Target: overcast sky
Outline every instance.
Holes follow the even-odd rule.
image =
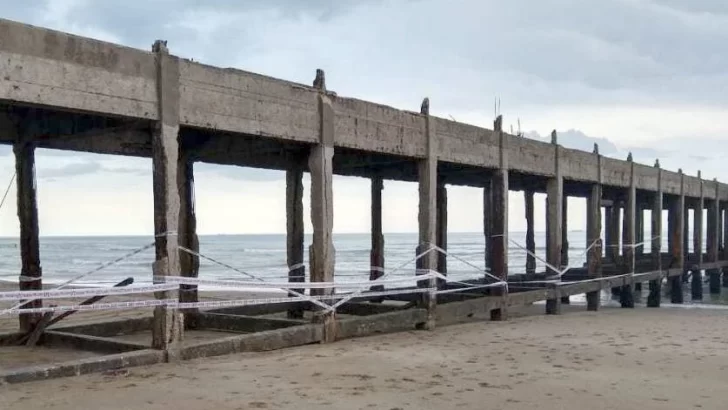
[[[721,164],[728,127],[728,52],[728,2],[721,0],[510,0],[414,0],[392,1],[321,0],[215,1],[169,0],[47,0],[31,6],[14,0],[0,0],[6,18],[149,50],[155,39],[166,39],[171,53],[213,65],[243,69],[310,84],[318,67],[326,70],[328,88],[339,93],[417,111],[422,98],[429,95],[433,114],[488,127],[492,125],[494,97],[499,97],[506,127],[517,123],[535,139],[557,128],[565,145],[589,148],[593,139],[601,141],[604,153],[623,159],[632,150],[637,160],[651,165],[657,155],[665,168],[693,173],[702,168],[704,177],[728,180],[728,168]],[[86,234],[152,234],[151,160],[38,150],[37,163],[41,235]],[[284,173],[204,165],[196,167],[199,232],[203,234],[285,232]],[[369,181],[335,176],[335,232],[367,232],[369,228]],[[416,184],[386,182],[384,196],[384,229],[390,232],[417,231]],[[481,231],[482,193],[473,187],[450,189],[450,232]],[[0,213],[0,235],[17,235],[14,187]],[[8,182],[14,167],[9,148],[0,148],[0,186]],[[521,194],[512,194],[511,228],[524,229]],[[571,214],[570,226],[583,227],[583,211]],[[537,227],[543,228],[543,202],[537,202]],[[574,209],[583,207],[577,200]]]

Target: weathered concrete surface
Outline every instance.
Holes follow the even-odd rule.
[[[294,164],[292,168],[286,171],[286,222],[287,230],[286,241],[287,265],[289,270],[288,275],[289,282],[305,282],[304,247],[304,236],[303,179],[303,167],[298,164]],[[301,305],[297,305],[289,310],[287,314],[290,319],[299,319],[303,317],[303,310]],[[294,289],[297,293],[302,293],[304,289]],[[290,297],[296,294],[289,293]]]
[[[311,142],[316,142],[318,137],[317,91],[311,87],[287,82],[256,74],[234,69],[224,69],[180,60],[180,119],[183,124],[191,126],[256,135],[267,136]]]
[[[491,275],[503,280],[507,280],[508,272],[508,249],[509,245],[508,236],[509,230],[508,226],[509,174],[510,165],[508,139],[506,135],[502,130],[502,117],[498,116],[494,122],[494,128],[499,136],[500,153],[499,162],[499,168],[493,173],[490,184],[491,193],[490,222],[491,235],[489,239],[491,256]],[[507,320],[507,306],[503,305],[490,311],[491,320]],[[505,289],[501,287],[490,288],[490,295],[501,297],[505,295]]]
[[[181,195],[178,183],[178,176],[180,172],[179,151],[179,63],[177,58],[169,55],[165,42],[157,41],[153,46],[157,71],[158,104],[159,118],[152,136],[153,153],[152,157],[153,167],[153,184],[155,243],[155,261],[153,265],[154,276],[181,276],[181,269],[179,257],[178,240]],[[171,357],[175,357],[178,343],[182,340],[183,326],[182,315],[175,309],[169,309],[165,306],[157,306],[154,310],[154,320],[152,330],[152,347],[167,350]],[[155,293],[156,297],[163,300],[177,296],[173,291]]]
[[[101,321],[87,324],[68,324],[64,325],[60,324],[49,328],[49,330],[59,331],[69,333],[85,334],[86,335],[107,337],[125,334],[130,334],[141,331],[151,329],[152,325],[152,318],[134,318],[130,319]]]
[[[19,290],[42,290],[42,270],[40,258],[39,232],[35,167],[35,147],[30,143],[19,140],[14,146],[17,194],[17,212],[20,228],[20,258],[21,265],[19,285]],[[20,331],[30,332],[41,319],[43,315],[38,313],[32,314],[23,314],[19,316]],[[21,308],[38,308],[44,306],[41,299],[27,301]]]
[[[459,162],[479,166],[497,168],[499,164],[499,138],[497,132],[437,117],[430,117],[434,127],[437,131],[437,149],[440,161]]]
[[[623,226],[622,261],[624,274],[631,275],[635,274],[635,264],[636,226],[635,222],[637,209],[636,206],[636,182],[631,152],[627,161],[630,166],[630,185],[627,192],[624,209]],[[634,281],[625,285],[620,292],[620,302],[622,307],[629,308],[634,308],[634,296],[635,290]]]
[[[402,111],[382,105],[355,99],[335,96],[331,98],[333,109],[336,113],[335,128],[335,144],[339,146],[420,158],[426,156],[425,124],[423,117],[411,112]]]
[[[154,121],[159,118],[155,56],[151,53],[0,19],[0,67],[7,74],[0,82],[0,100]],[[185,60],[179,60],[180,125],[312,144],[318,141],[317,90],[312,87],[239,70],[213,67]],[[356,99],[341,97],[327,91],[335,115],[335,146],[423,159],[427,150],[424,118],[414,113]],[[437,129],[435,151],[441,160],[493,169],[498,167],[499,145],[493,131],[432,116],[433,128]],[[506,134],[511,170],[553,177],[553,159],[543,153],[550,148],[548,143]],[[564,179],[585,182],[596,182],[593,158],[589,153],[564,148],[560,165]],[[603,168],[604,185],[626,188],[629,184],[629,166],[623,161],[605,158]],[[656,170],[636,163],[635,178],[637,189],[656,191]],[[663,191],[667,194],[679,194],[679,174],[664,171]],[[107,144],[96,140],[69,144],[76,149],[96,152],[109,151]],[[686,177],[684,194],[689,197],[699,196],[699,180],[693,177]],[[721,201],[728,201],[728,186],[720,184]],[[704,196],[711,200],[715,195],[712,190]],[[138,150],[140,155],[151,155],[143,150]],[[120,146],[118,150],[132,151]],[[112,137],[108,144],[115,145]]]
[[[337,312],[342,314],[360,316],[365,316],[378,314],[391,312],[401,310],[403,306],[377,303],[357,302],[348,302],[337,308]]]
[[[500,296],[488,296],[484,297],[439,305],[437,312],[437,321],[439,325],[444,325],[456,323],[474,316],[485,316],[492,315],[491,311],[498,310],[506,310],[508,306],[507,299]]]
[[[424,309],[409,309],[400,311],[384,313],[367,316],[363,316],[339,320],[337,324],[337,339],[341,339],[365,336],[379,333],[383,333],[414,329],[417,324],[427,322],[428,311]]]
[[[181,150],[177,165],[178,173],[178,187],[180,198],[179,228],[178,237],[179,244],[195,252],[199,252],[199,241],[197,233],[197,221],[195,209],[194,178],[193,162],[185,150]],[[179,249],[179,256],[180,272],[184,277],[198,278],[200,261],[198,256]],[[180,291],[179,298],[180,302],[199,302],[197,285],[180,285]],[[198,309],[188,309],[183,312],[184,316],[184,324],[186,328],[195,328]]]
[[[560,162],[559,160],[560,148],[556,143],[556,131],[552,131],[552,145],[551,149],[554,160],[554,177],[550,178],[547,183],[546,229],[546,261],[554,268],[559,269],[561,265],[562,247],[562,235],[563,203],[564,199],[563,192],[563,180],[560,170]],[[561,308],[561,300],[557,298],[547,300],[546,309],[546,314],[560,314]],[[556,275],[559,273],[550,268],[546,268],[549,276]]]
[[[426,252],[436,243],[437,183],[437,148],[435,138],[435,130],[429,114],[429,99],[425,98],[421,107],[421,113],[424,118],[427,153],[426,157],[420,160],[418,164],[419,188],[419,199],[418,222],[419,241],[416,251],[416,255],[423,255],[415,262],[419,274],[421,270],[432,271],[437,270],[437,252],[433,251]],[[431,292],[423,292],[419,298],[419,307],[428,311],[427,319],[422,325],[423,329],[433,330],[435,325],[436,296]],[[433,289],[436,285],[435,279],[429,279],[425,285]],[[418,282],[422,286],[424,282]]]
[[[661,251],[663,239],[662,219],[663,209],[662,172],[659,168],[659,161],[656,161],[655,166],[658,171],[658,192],[654,194],[653,202],[651,212],[651,249],[653,268],[656,270],[662,270],[662,258]],[[649,282],[649,293],[647,303],[647,307],[660,307],[662,294],[662,279]]]
[[[198,327],[201,329],[211,329],[251,333],[279,329],[304,324],[299,320],[293,320],[273,318],[266,318],[250,316],[233,315],[214,313],[201,313],[198,318]]]
[[[371,239],[370,262],[370,271],[369,280],[376,280],[384,274],[385,261],[384,252],[385,238],[384,240],[382,221],[382,201],[383,179],[379,176],[371,178]],[[384,285],[375,285],[370,289],[374,291],[380,291],[384,290]]]
[[[591,193],[587,200],[587,247],[591,247],[587,254],[588,277],[593,278],[600,278],[602,275],[602,249],[603,251],[601,236],[602,225],[601,210],[602,188],[600,184],[594,184],[591,188]],[[599,292],[593,291],[587,294],[587,309],[591,311],[599,310],[600,298]],[[597,166],[598,174],[601,174],[600,166],[602,158],[598,157]]]
[[[313,343],[321,342],[324,336],[323,327],[319,324],[308,324],[280,329],[229,337],[217,340],[188,345],[181,349],[180,355],[181,359],[190,359],[242,352],[267,351]]]
[[[76,376],[89,373],[122,368],[155,364],[163,362],[165,358],[164,352],[156,350],[140,350],[138,351],[128,352],[61,363],[40,366],[36,366],[8,371],[0,371],[0,385],[7,384],[36,381],[53,378]]]
[[[110,354],[122,353],[147,349],[147,346],[130,342],[125,342],[119,341],[109,338],[79,334],[57,331],[45,331],[42,338],[44,344],[54,346],[62,346],[87,351]]]
[[[150,53],[56,31],[38,28],[6,20],[0,20],[0,69],[4,77],[0,84],[0,99],[49,106],[149,119],[157,119],[157,103],[154,58]]]

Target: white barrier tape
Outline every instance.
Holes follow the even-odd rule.
[[[597,278],[593,278],[575,281],[548,280],[521,281],[511,283],[511,286],[518,286],[521,284],[554,284],[558,286],[564,285],[585,283],[589,282],[604,281],[612,279],[616,279],[629,276],[634,275],[634,273],[627,273],[629,274],[624,274],[612,276],[608,276]]]
[[[76,281],[95,273],[124,260],[132,257],[154,246],[155,246],[155,242],[153,242],[144,246],[106,263],[104,263],[93,269],[92,270],[77,276],[61,284],[54,289],[58,290],[61,289],[70,284]],[[15,310],[31,302],[33,300],[27,300],[29,301],[22,302],[16,305],[8,310]],[[165,235],[169,233],[165,233],[161,235]]]
[[[182,246],[178,246],[179,249],[190,254],[199,258],[202,258],[219,265],[249,277],[255,280],[264,282],[264,280],[256,276],[214,259],[201,254],[188,248]],[[288,293],[300,297],[304,298],[324,309],[328,309],[329,306],[305,295],[292,289],[283,289],[279,289],[287,292]]]
[[[179,302],[175,299],[156,299],[135,301],[100,303],[88,305],[51,306],[47,307],[0,311],[0,316],[53,312],[113,310],[122,310],[147,307],[164,306],[178,309],[201,308],[214,308],[281,303],[310,301],[311,298],[318,301],[339,299],[342,295],[321,295],[310,297],[289,297],[233,300],[190,302]],[[368,292],[357,297],[363,298],[378,297],[399,294],[408,294],[430,292],[433,288],[415,288],[413,289],[405,289],[375,292]]]
[[[463,288],[451,289],[439,290],[435,293],[442,294],[462,292],[470,290],[483,289],[497,287],[503,287],[508,284],[505,282],[497,282],[492,284],[476,285],[470,284],[470,286]]]
[[[532,252],[515,241],[509,240],[513,244],[523,250],[529,255],[540,261],[549,268],[553,271],[558,273],[555,275],[550,275],[550,277],[560,277],[570,270],[577,266],[573,264],[569,265],[562,269],[559,269],[548,263],[548,262],[541,258],[533,252]],[[596,245],[598,240],[595,240],[581,253],[577,259],[581,259],[588,251]]]
[[[42,279],[42,277],[35,277],[23,275],[22,275],[18,277],[18,282],[32,282],[41,281]]]
[[[502,279],[493,275],[486,269],[485,270],[461,258],[456,255],[450,253],[446,250],[434,244],[429,244],[437,251],[447,256],[452,257],[457,260],[471,267],[478,272],[485,273],[485,275],[494,279],[497,281],[501,281]]]
[[[7,309],[0,312],[0,316],[41,313],[54,312],[81,311],[114,310],[121,310],[148,307],[159,306],[178,303],[175,299],[155,299],[151,300],[101,303],[83,305],[76,305],[32,308],[16,310]]]
[[[299,263],[288,267],[290,273],[291,272],[295,270],[299,269],[306,266],[305,265],[304,263]]]
[[[349,295],[348,297],[341,300],[328,308],[327,311],[334,311],[341,305],[347,302],[353,298],[358,294],[365,291],[371,287],[379,283],[383,280],[388,276],[402,269],[413,262],[415,262],[426,255],[434,250],[431,246],[430,248],[420,253],[415,255],[415,257],[400,265],[393,270],[392,271],[384,272],[382,276],[374,280],[369,281],[366,287],[361,287],[355,292]]]
[[[35,291],[20,291],[0,292],[0,301],[11,300],[42,299],[53,299],[98,296],[105,296],[131,294],[148,293],[162,291],[176,290],[178,286],[174,284],[156,284],[156,285],[125,287],[101,288],[87,288],[79,289],[57,290],[56,289]]]
[[[153,280],[168,283],[191,285],[210,285],[230,287],[274,288],[275,289],[318,289],[341,288],[350,288],[364,286],[370,287],[373,283],[379,284],[386,283],[390,284],[418,282],[436,275],[429,273],[424,275],[395,278],[382,281],[342,282],[275,282],[227,280],[206,279],[172,276],[156,276]]]

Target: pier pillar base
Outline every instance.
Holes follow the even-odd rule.
[[[693,270],[691,278],[691,296],[693,300],[702,300],[703,298],[702,272],[699,270]]]
[[[649,292],[647,300],[647,307],[660,307],[661,301],[661,288],[662,286],[661,279],[656,280],[649,281]]]
[[[620,293],[620,304],[622,308],[634,308],[635,304],[634,297],[634,291],[632,285],[622,286]]]
[[[720,270],[716,269],[708,272],[709,278],[709,290],[710,294],[721,294],[721,274]]]
[[[682,276],[674,276],[670,278],[670,283],[671,303],[676,304],[680,304],[684,303],[683,290],[683,285]]]

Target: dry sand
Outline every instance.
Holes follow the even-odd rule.
[[[728,396],[728,310],[670,308],[626,310],[607,308],[596,314],[583,311],[583,307],[569,306],[570,313],[559,316],[536,315],[514,318],[507,322],[480,322],[439,328],[434,331],[414,331],[341,341],[330,345],[314,345],[260,354],[241,354],[133,369],[114,375],[99,374],[0,387],[0,409],[220,409],[545,409],[725,409]],[[543,306],[532,306],[533,312],[542,312]]]

